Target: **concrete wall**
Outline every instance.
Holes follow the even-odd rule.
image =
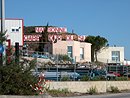
[[[130,81],[90,81],[86,82],[51,82],[47,84],[50,85],[50,89],[63,89],[67,88],[69,91],[73,92],[77,92],[86,93],[90,88],[95,87],[96,87],[98,92],[106,92],[107,89],[110,89],[111,86],[118,87],[119,90],[127,90],[129,89],[130,91],[130,84],[129,86],[130,82]]]
[[[130,81],[90,81],[86,82],[50,82],[46,83],[48,84],[49,87],[50,85],[50,89],[63,89],[68,88],[68,90],[72,92],[76,92],[87,93],[87,89],[88,90],[92,87],[96,87],[98,92],[107,92],[105,91],[111,87],[111,86],[118,87],[119,90],[130,90]],[[14,96],[10,95],[12,96],[1,95],[0,98],[50,98],[52,97],[47,95],[39,96]]]

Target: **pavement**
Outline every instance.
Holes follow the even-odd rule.
[[[119,93],[115,94],[110,94],[96,95],[92,95],[80,96],[66,97],[48,97],[51,98],[130,98],[130,93]]]

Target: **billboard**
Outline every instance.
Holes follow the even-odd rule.
[[[39,38],[43,35],[39,34],[35,34],[31,35],[32,34],[28,35],[24,35],[24,41],[33,41],[31,42],[35,41],[39,41]],[[48,37],[48,41],[53,42],[58,41],[58,40],[62,41],[63,37],[62,35],[54,34],[49,34]],[[66,35],[65,37],[66,41],[73,41],[74,39],[74,35]],[[78,36],[78,41],[84,41],[86,37],[87,36]]]
[[[39,37],[41,37],[41,35],[24,35],[24,41],[39,41]]]
[[[66,33],[67,32],[67,28],[63,27],[48,27],[47,30],[47,32],[52,33],[50,32],[62,33]],[[45,32],[45,29],[47,28],[43,27],[35,27],[35,31],[36,33],[40,33]]]

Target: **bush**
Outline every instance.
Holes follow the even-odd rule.
[[[92,94],[97,94],[97,88],[95,87],[91,87],[87,92],[89,93],[87,94],[94,95]]]
[[[90,80],[95,81],[101,81],[106,80],[105,77],[101,76],[96,76]]]
[[[69,76],[65,76],[61,78],[61,81],[70,81],[71,80]]]
[[[120,92],[118,88],[118,87],[111,86],[110,89],[109,91],[108,89],[108,92],[115,93],[119,93]]]
[[[81,81],[89,81],[89,76],[85,75],[81,78]]]
[[[119,81],[124,81],[128,80],[127,77],[116,77],[116,80]]]
[[[35,84],[37,82],[37,78],[33,76],[31,70],[35,64],[32,60],[30,63],[29,61],[28,66],[24,67],[26,66],[22,64],[16,65],[12,60],[12,63],[8,65],[0,66],[0,95],[33,95],[38,93],[32,89],[30,85],[33,84]]]
[[[65,95],[72,93],[70,92],[69,91],[66,87],[65,89],[57,89],[59,90],[56,89],[48,90],[48,93],[52,96],[67,96]]]

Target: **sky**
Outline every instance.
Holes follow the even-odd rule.
[[[130,44],[129,46],[130,38],[130,0],[5,0],[5,14],[6,18],[20,18],[24,19],[24,25],[27,26],[45,26],[48,22],[50,26],[66,27],[68,31],[68,32],[72,32],[73,29],[75,33],[79,35],[84,35],[88,36],[89,35],[105,37],[107,39],[110,46],[115,46],[113,45],[124,47],[125,51],[125,59],[130,60]]]

